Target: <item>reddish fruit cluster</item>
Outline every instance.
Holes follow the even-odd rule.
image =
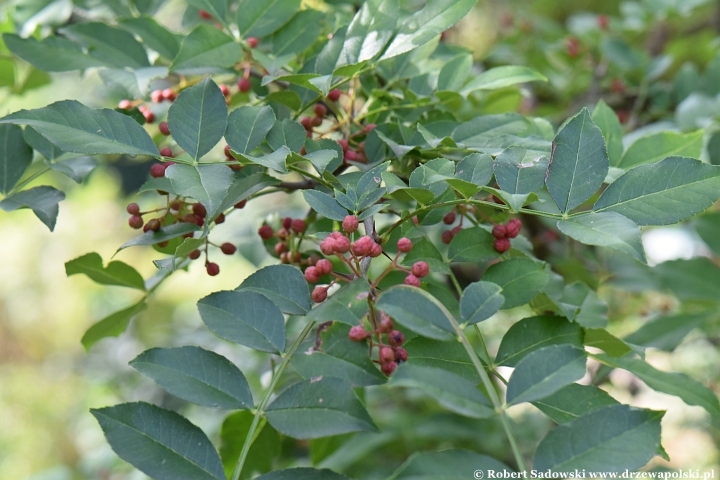
[[[497,224],[493,227],[492,234],[495,238],[494,245],[495,250],[500,253],[503,253],[509,250],[511,246],[510,239],[517,237],[522,227],[521,221],[515,218],[511,219],[507,224]]]
[[[448,244],[453,240],[454,236],[458,234],[462,229],[462,225],[458,225],[456,226],[450,230],[444,231],[441,236],[441,241],[446,244]]]
[[[167,88],[162,90],[158,89],[153,91],[150,96],[153,103],[160,103],[166,100],[172,102],[177,98],[177,94],[171,88]]]
[[[327,115],[327,107],[321,103],[314,104],[313,111],[316,115],[312,117],[306,117],[302,118],[300,122],[305,129],[307,137],[310,138],[312,137],[313,128],[320,126],[323,122],[323,118]]]
[[[308,256],[304,260],[297,248],[301,240],[301,234],[305,232],[307,226],[305,221],[301,219],[294,219],[287,217],[282,220],[282,227],[275,232],[270,225],[264,224],[258,230],[258,234],[265,242],[275,237],[277,241],[273,247],[274,251],[279,257],[282,263],[287,264],[311,264]],[[235,205],[235,209],[244,207],[244,200]],[[296,246],[292,246],[294,238],[298,239]]]
[[[327,275],[331,273],[333,268],[332,264],[329,260],[325,259],[321,259],[316,262],[314,266],[310,266],[305,270],[304,275],[306,280],[310,283],[315,283],[319,282],[321,277]]]
[[[380,365],[381,371],[388,376],[394,372],[399,363],[407,361],[408,355],[407,351],[402,346],[406,338],[403,333],[394,329],[394,325],[391,319],[385,313],[381,312],[379,325],[371,331],[366,330],[364,326],[360,325],[353,326],[348,333],[348,337],[351,341],[358,342],[369,340],[371,347],[377,347],[378,362]]]
[[[429,267],[427,263],[423,261],[419,261],[414,263],[412,267],[409,275],[407,275],[404,281],[405,284],[410,286],[419,287],[421,286],[420,278],[427,276],[429,272]]]

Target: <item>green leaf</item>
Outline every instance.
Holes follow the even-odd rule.
[[[503,295],[501,294],[502,288],[493,283],[484,281],[478,281],[468,285],[463,292],[460,301],[460,311],[463,319],[469,323],[476,323],[488,319],[498,311],[502,306],[505,300]]]
[[[211,71],[216,68],[230,68],[242,59],[243,52],[241,46],[231,37],[210,25],[200,24],[188,35],[183,40],[178,53],[170,67],[170,71],[178,71],[188,73],[197,73]]]
[[[567,423],[577,418],[588,414],[610,405],[619,405],[619,403],[603,390],[593,385],[583,385],[572,383],[557,391],[553,394],[542,399],[532,402],[533,404],[555,422],[559,424]]]
[[[206,207],[208,217],[213,218],[219,213],[223,201],[233,180],[231,169],[225,165],[213,165],[203,164],[194,166],[182,164],[174,164],[166,169],[165,175],[171,182],[174,192],[180,195],[194,198]]]
[[[243,445],[254,419],[254,414],[250,411],[239,411],[226,417],[222,424],[220,435],[220,454],[226,475],[231,477],[242,450]],[[260,430],[249,449],[243,469],[242,479],[249,478],[253,474],[267,472],[272,470],[274,460],[279,456],[281,449],[281,441],[279,433],[270,425],[265,423]]]
[[[340,205],[333,197],[325,193],[313,190],[302,190],[303,197],[308,204],[316,211],[323,216],[333,220],[342,221],[348,214],[347,210]]]
[[[694,222],[694,226],[697,233],[700,237],[716,255],[720,255],[720,212],[709,212],[697,218]]]
[[[282,392],[266,409],[266,416],[271,425],[282,433],[294,438],[308,439],[359,431],[375,431],[376,427],[362,404],[355,395],[350,384],[340,378],[322,377],[296,383]]]
[[[285,119],[282,121],[277,121],[267,135],[268,144],[275,150],[279,149],[283,146],[285,146],[297,154],[304,145],[307,136],[304,128],[298,123],[290,119]]]
[[[404,346],[408,353],[408,363],[417,366],[425,366],[440,369],[451,372],[459,376],[476,384],[480,382],[480,377],[474,365],[468,357],[467,353],[459,342],[452,342],[440,341],[418,336],[408,341]]]
[[[548,159],[544,156],[535,157],[527,154],[527,150],[520,147],[511,147],[496,157],[494,164],[494,171],[496,180],[501,189],[512,194],[527,194],[541,190],[544,185],[548,167]]]
[[[508,383],[506,397],[507,404],[517,404],[541,399],[552,394],[561,388],[583,377],[586,371],[586,357],[584,351],[571,345],[564,344],[547,346],[530,353],[518,362]]]
[[[258,106],[254,107],[245,105],[229,113],[227,128],[225,133],[225,137],[232,150],[244,154],[248,154],[262,142],[275,123],[275,112],[268,106]]]
[[[318,39],[322,24],[326,15],[319,11],[310,9],[306,9],[300,11],[293,16],[292,19],[273,34],[269,41],[272,53],[277,57],[289,54],[298,54],[304,51],[313,45]]]
[[[193,403],[208,407],[233,410],[240,409],[251,409],[254,405],[252,395],[247,381],[240,370],[228,359],[213,352],[194,346],[185,346],[172,348],[154,348],[144,351],[128,364],[144,375],[152,379],[164,389],[176,396]]]
[[[552,303],[558,307],[557,312],[563,315],[572,321],[582,326],[590,328],[605,327],[607,324],[607,306],[604,301],[599,299],[596,292],[583,282],[577,281],[566,285],[560,295],[552,295],[549,297]]]
[[[676,296],[682,300],[703,300],[717,302],[720,298],[720,285],[716,280],[720,274],[720,268],[709,259],[701,257],[685,260],[677,260],[665,262],[655,267],[654,271],[664,289],[668,289]]]
[[[223,22],[226,16],[227,12],[227,0],[186,0],[189,4],[194,6],[199,9],[205,10],[215,19]]]
[[[705,409],[715,419],[720,418],[720,403],[716,394],[711,390],[699,382],[682,373],[660,371],[640,359],[628,357],[612,357],[600,354],[591,354],[592,357],[609,366],[626,370],[636,376],[654,390],[663,393],[676,396],[683,400],[686,404],[699,406]]]
[[[23,138],[27,144],[42,155],[49,160],[53,160],[65,153],[31,127],[27,126],[22,132]]]
[[[234,174],[234,180],[221,204],[219,211],[224,211],[234,205],[269,186],[278,185],[279,180],[263,173],[259,172],[248,174],[243,174],[247,170],[243,170]]]
[[[143,127],[130,117],[110,109],[91,109],[74,100],[64,100],[36,110],[21,110],[1,118],[0,123],[24,124],[31,126],[63,151],[93,155],[100,154],[117,154],[159,156],[157,148]]]
[[[597,104],[590,119],[598,126],[602,133],[606,144],[609,162],[610,166],[618,166],[621,157],[623,152],[623,145],[622,141],[623,133],[619,120],[615,111],[611,108],[601,99]]]
[[[85,69],[105,65],[104,61],[90,56],[84,53],[80,45],[64,37],[51,36],[39,41],[32,37],[24,39],[12,33],[4,33],[2,37],[6,45],[11,52],[40,70],[47,72],[59,72]]]
[[[642,165],[631,169],[614,181],[602,194],[593,207],[593,211],[615,211],[629,218],[639,225],[666,225],[680,222],[705,210],[720,198],[720,166],[712,166],[693,159],[680,157],[669,157],[657,163]]]
[[[65,175],[72,179],[77,183],[81,183],[87,175],[97,167],[98,163],[95,158],[86,156],[78,156],[80,157],[70,158],[56,163],[46,162],[48,167]]]
[[[513,367],[530,353],[546,346],[567,344],[579,348],[583,347],[583,330],[579,325],[569,322],[562,317],[546,316],[538,316],[523,319],[516,323],[507,331],[502,339],[495,361],[496,364]]]
[[[137,35],[141,38],[144,44],[158,53],[167,59],[171,60],[176,57],[179,50],[179,42],[177,37],[172,33],[156,22],[153,18],[146,16],[140,16],[142,17],[121,19],[119,25]]]
[[[450,315],[442,304],[428,293],[416,287],[398,285],[390,288],[382,293],[376,303],[377,308],[384,311],[400,324],[423,336],[439,340],[448,340],[454,337],[452,325],[448,319]]]
[[[148,305],[141,300],[140,302],[132,306],[114,313],[97,322],[86,331],[81,340],[82,344],[87,351],[96,343],[100,340],[107,337],[115,337],[120,335],[126,330],[129,323],[133,317],[146,309]]]
[[[536,81],[548,82],[548,80],[545,76],[528,67],[520,66],[500,66],[488,70],[476,76],[459,91],[463,96],[477,90],[494,90],[503,88],[514,85]]]
[[[366,60],[371,60],[382,51],[393,36],[397,20],[400,13],[400,8],[397,0],[371,0],[366,2],[361,6],[348,27],[343,44],[336,63],[336,67],[347,65],[353,65]]]
[[[256,478],[256,480],[350,480],[350,478],[327,469],[318,469],[307,467],[295,467],[271,472]]]
[[[9,191],[20,179],[25,171],[32,161],[33,155],[32,149],[25,141],[23,135],[23,131],[19,126],[10,124],[0,125],[0,192],[5,193]]]
[[[179,222],[168,226],[162,227],[158,232],[154,232],[151,230],[130,240],[122,245],[117,251],[133,246],[152,245],[169,240],[193,232],[197,231],[200,229],[197,225],[183,222]]]
[[[477,147],[484,146],[489,138],[502,137],[523,134],[530,126],[530,121],[521,115],[514,113],[505,113],[507,114],[487,115],[480,116],[458,126],[452,133],[452,138],[457,142],[470,147]]]
[[[490,187],[484,187],[484,190],[489,192],[502,201],[509,208],[509,212],[514,213],[519,213],[521,208],[526,204],[533,202],[531,196],[537,199],[537,195],[528,193],[522,194],[515,194],[509,193],[503,190],[497,189]]]
[[[143,402],[137,402],[90,410],[99,423],[109,444],[119,457],[128,462],[144,473],[158,480],[176,480],[180,478],[191,478],[199,480],[222,480],[226,478],[217,452],[210,441],[199,428],[177,413]]]
[[[473,383],[451,372],[437,368],[415,365],[407,363],[401,365],[393,374],[389,382],[389,386],[401,386],[418,388],[436,400],[441,405],[454,413],[473,418],[488,418],[495,415],[494,409],[488,400],[476,387]]]
[[[61,29],[62,33],[71,39],[76,41],[87,49],[90,56],[100,59],[106,65],[118,68],[128,67],[133,69],[150,66],[145,50],[139,42],[128,32],[100,22],[78,23]]]
[[[683,157],[698,158],[702,151],[704,130],[699,130],[692,133],[684,134],[666,131],[653,134],[640,138],[629,146],[618,162],[617,166],[625,169],[643,164],[654,163],[671,156]]]
[[[303,274],[298,268],[288,265],[272,265],[260,269],[245,279],[241,285],[235,289],[239,291],[250,291],[260,293],[269,299],[284,313],[295,315],[303,315],[309,311],[311,306],[307,283],[304,278]]]
[[[52,231],[54,230],[58,213],[59,212],[58,203],[65,198],[64,193],[50,186],[39,186],[24,190],[7,197],[0,202],[0,209],[9,212],[22,208],[30,208],[37,217]]]
[[[196,160],[208,153],[224,136],[227,125],[227,107],[225,98],[218,86],[208,77],[192,87],[182,91],[169,109],[168,114],[168,125],[177,144]]]
[[[660,421],[664,412],[641,409],[624,405],[612,405],[588,414],[553,429],[542,439],[535,452],[533,467],[536,471],[568,472],[577,468],[605,472],[622,472],[626,470],[634,471],[644,466],[656,453],[660,447]]]
[[[491,457],[466,450],[457,449],[435,452],[417,452],[410,456],[406,462],[391,476],[389,480],[464,480],[476,478],[475,472],[483,472],[489,478],[493,478],[489,472],[494,472],[494,478],[507,478],[502,474],[506,474],[508,479],[511,473],[517,474],[504,464]]]
[[[239,156],[252,163],[266,167],[282,173],[287,173],[286,158],[292,153],[286,146],[282,146],[277,150],[269,154],[259,157],[255,157],[245,154],[238,154]]]
[[[464,196],[472,196],[482,187],[486,186],[491,180],[493,173],[493,162],[491,156],[484,154],[475,153],[467,156],[458,163],[455,169],[455,179],[469,183],[478,188],[468,188],[458,184],[453,180],[447,180],[452,187],[458,189]]]
[[[644,324],[638,330],[623,338],[625,342],[646,347],[651,347],[670,352],[674,350],[691,331],[704,323],[710,316],[710,311],[697,314],[691,314],[683,313],[675,315],[659,317]]]
[[[598,348],[604,351],[612,357],[619,357],[629,353],[633,350],[628,344],[611,334],[606,330],[602,328],[586,328],[584,336],[584,344],[591,347]]]
[[[272,301],[262,294],[251,291],[219,291],[205,297],[198,302],[198,309],[203,322],[217,335],[223,339],[259,350],[278,354],[284,350],[286,337],[285,338],[284,318],[281,311]]]
[[[357,279],[352,282],[344,285],[330,296],[322,303],[313,308],[307,315],[308,320],[312,320],[318,322],[336,321],[351,325],[359,325],[362,319],[368,312],[368,306],[367,297],[369,290],[369,286],[367,281],[363,279]]]
[[[464,229],[454,236],[449,246],[448,255],[449,262],[486,262],[497,258],[501,255],[493,248],[494,237],[487,231],[479,227],[473,227]]]
[[[245,37],[263,37],[273,33],[288,22],[300,8],[301,0],[269,0],[265,2],[258,2],[254,0],[241,0],[237,10],[237,23],[240,33]]]
[[[576,216],[568,219],[558,221],[557,226],[561,232],[584,244],[608,247],[626,253],[642,263],[647,263],[642,242],[642,235],[639,227],[631,220],[616,212],[608,211],[607,212],[593,213]]]
[[[310,379],[319,376],[324,376],[344,379],[354,387],[377,385],[385,383],[385,377],[369,358],[367,346],[364,342],[353,342],[348,337],[350,326],[336,323],[320,336],[322,343],[318,349],[313,347],[315,339],[307,342],[304,349],[293,356],[291,364],[303,378]]]
[[[493,282],[501,287],[505,301],[502,309],[510,309],[527,303],[541,291],[548,281],[549,277],[543,263],[537,262],[528,258],[516,257],[492,265],[488,268],[483,276],[484,281]]]
[[[340,160],[340,157],[337,151],[333,149],[326,150],[316,150],[300,157],[310,162],[318,173],[321,175],[327,170],[329,165],[332,164],[337,163],[336,160]]]
[[[463,18],[472,8],[476,4],[476,0],[429,0],[422,9],[399,19],[395,36],[380,59],[385,60],[415,49],[427,43]]]
[[[437,91],[450,91],[455,92],[460,90],[470,74],[473,62],[472,55],[468,53],[458,55],[443,66],[439,73],[438,78]]]
[[[605,142],[601,131],[591,120],[587,108],[583,108],[581,112],[569,120],[556,136],[553,142],[553,149],[546,180],[548,190],[561,212],[565,213],[580,205],[596,193],[608,173],[609,165]]]
[[[103,267],[103,262],[100,255],[92,252],[65,263],[66,275],[84,274],[97,283],[105,285],[116,285],[145,290],[145,286],[143,278],[133,267],[120,261],[112,261],[108,263],[107,267]]]

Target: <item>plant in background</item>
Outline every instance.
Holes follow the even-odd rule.
[[[239,479],[263,472],[262,479],[313,479],[368,478],[366,473],[318,468],[333,451],[361,449],[352,433],[381,431],[383,426],[365,406],[373,392],[413,389],[454,414],[479,420],[503,432],[505,449],[494,458],[462,448],[410,450],[392,478],[411,478],[418,472],[468,479],[475,470],[637,470],[664,451],[660,442],[662,412],[622,405],[601,389],[612,369],[626,369],[654,389],[703,408],[717,420],[720,406],[714,391],[686,375],[658,370],[643,360],[646,347],[673,349],[692,328],[717,315],[719,266],[702,257],[647,267],[640,228],[682,222],[710,208],[720,197],[720,167],[699,161],[703,134],[654,133],[625,148],[621,122],[596,92],[590,108],[578,107],[557,131],[546,118],[496,111],[499,97],[517,95],[517,86],[547,92],[548,67],[503,65],[475,74],[471,51],[444,42],[441,34],[469,13],[475,1],[431,0],[415,8],[392,0],[370,0],[356,10],[343,2],[316,10],[293,0],[280,2],[188,0],[181,39],[153,18],[160,2],[119,2],[66,22],[45,38],[4,33],[5,48],[41,72],[95,69],[110,92],[121,92],[117,109],[95,109],[69,99],[38,109],[17,111],[0,119],[0,209],[30,208],[52,230],[63,193],[51,186],[24,187],[50,169],[79,181],[101,160],[117,155],[154,158],[141,200],[127,204],[128,226],[143,233],[118,248],[150,246],[162,254],[156,275],[145,280],[132,266],[91,253],[66,263],[67,275],[84,274],[99,283],[140,290],[138,302],[99,321],[81,339],[87,349],[104,337],[120,335],[168,277],[200,260],[210,276],[225,274],[221,256],[236,254],[236,244],[213,239],[213,228],[266,194],[300,192],[309,209],[303,218],[272,216],[257,227],[258,240],[277,261],[256,271],[234,290],[214,292],[196,303],[204,324],[220,338],[262,352],[274,361],[267,385],[253,391],[244,374],[227,358],[196,346],[147,349],[129,364],[177,398],[205,407],[231,411],[220,428],[220,453],[202,430],[175,411],[139,401],[91,410],[116,454],[153,478]],[[596,292],[598,285],[632,274],[646,279],[654,289],[669,289],[682,301],[670,315],[662,314],[623,338],[608,331],[608,308]],[[529,402],[556,424],[530,451],[523,448],[507,409]],[[618,38],[602,39],[599,54],[588,40],[568,36],[566,57],[594,56],[593,72],[616,61]],[[504,332],[497,352],[491,354],[479,324],[502,310],[517,309],[525,316]],[[311,467],[287,467],[308,454],[286,452],[289,439],[309,439]],[[651,83],[662,74],[655,71],[643,79],[632,121],[641,117]],[[592,38],[602,38],[615,23],[604,16]],[[625,96],[626,85],[615,78],[607,89]],[[717,213],[701,219],[705,229],[717,229]],[[508,379],[497,367],[514,367]]]

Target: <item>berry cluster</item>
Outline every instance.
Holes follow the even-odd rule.
[[[287,264],[308,265],[313,266],[320,256],[315,255],[308,255],[304,256],[299,250],[307,226],[305,220],[297,218],[284,217],[281,222],[281,227],[276,232],[269,224],[263,224],[258,230],[258,234],[279,258],[282,263]]]
[[[394,372],[399,363],[407,361],[408,353],[402,346],[405,340],[404,334],[398,330],[395,331],[393,321],[384,312],[380,312],[380,322],[374,321],[373,327],[369,331],[362,325],[356,325],[351,328],[348,335],[349,339],[355,342],[369,341],[371,350],[377,351],[377,360],[372,360],[380,364],[381,370],[384,374],[388,376]]]
[[[493,247],[498,253],[503,253],[509,250],[511,246],[510,239],[517,237],[522,227],[522,223],[519,219],[513,218],[506,223],[508,224],[497,224],[493,227],[492,234],[495,238]]]
[[[462,230],[463,217],[464,209],[461,212],[461,217],[460,221],[458,225],[449,230],[444,231],[441,236],[441,241],[445,244],[449,244],[458,233]],[[446,214],[443,218],[443,223],[446,225],[451,225],[456,222],[457,216],[455,209]]]

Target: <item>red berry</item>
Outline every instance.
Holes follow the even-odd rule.
[[[315,263],[315,267],[320,275],[326,275],[332,272],[332,268],[333,268],[332,264],[329,260],[325,259],[320,259]]]
[[[224,153],[227,159],[231,160],[235,160],[231,152],[231,149],[229,145],[226,145],[224,148]]]
[[[132,103],[130,100],[124,99],[119,102],[118,107],[120,109],[127,110],[131,108],[132,108]]]
[[[167,88],[162,91],[163,97],[166,100],[172,102],[177,98],[177,94],[170,88]]]
[[[256,48],[259,43],[259,39],[255,37],[248,37],[247,40],[248,46],[251,48]]]
[[[131,214],[132,215],[138,215],[140,212],[140,208],[138,204],[136,203],[131,203],[127,205],[126,209],[127,213]]]
[[[273,237],[274,232],[272,228],[268,225],[262,225],[258,230],[259,235],[263,240],[267,240]]]
[[[389,362],[381,365],[381,370],[386,376],[390,376],[395,370],[397,367],[397,363],[395,362]]]
[[[209,276],[215,276],[219,274],[220,270],[219,266],[216,263],[210,262],[206,264],[206,270]]]
[[[358,217],[354,215],[346,215],[342,223],[342,227],[345,232],[349,234],[354,232],[358,229],[359,223]]]
[[[169,242],[170,241],[164,241],[157,243],[157,245],[160,248],[164,248],[168,246]]]
[[[368,334],[364,327],[360,325],[356,325],[351,328],[349,332],[348,337],[351,341],[359,342],[364,340],[367,338]]]
[[[335,252],[336,242],[335,238],[331,237],[326,237],[320,244],[320,249],[323,254],[328,255],[333,255]]]
[[[213,18],[207,11],[203,10],[199,10],[199,16],[203,19],[204,19],[208,20]]]
[[[517,237],[522,227],[521,221],[517,219],[511,219],[506,226],[506,236],[509,238],[513,238]]]
[[[282,221],[282,225],[286,230],[290,230],[292,225],[292,218],[288,217],[284,217]]]
[[[330,101],[334,102],[338,101],[342,93],[340,90],[334,89],[328,93],[327,98]]]
[[[382,364],[392,362],[395,360],[395,354],[392,348],[388,347],[381,347],[379,351],[379,359]]]
[[[497,224],[493,227],[492,234],[496,239],[499,239],[506,238],[507,234],[507,230],[505,225],[499,224]]]
[[[226,242],[222,244],[220,248],[223,253],[227,255],[231,255],[235,253],[237,249],[236,249],[235,245],[232,244],[228,242]]]
[[[174,158],[174,154],[171,148],[169,147],[165,147],[159,150],[160,155],[164,157]]]
[[[362,237],[355,241],[352,245],[352,250],[355,255],[361,257],[369,255],[371,251],[374,242],[371,237],[366,235]]]
[[[357,159],[357,155],[355,151],[351,150],[348,150],[344,152],[344,160],[347,161],[356,161]]]
[[[150,124],[155,122],[156,117],[154,113],[148,110],[142,112],[146,122],[146,123]]]
[[[324,117],[327,113],[327,109],[324,104],[317,103],[313,108],[314,114],[318,117]]]
[[[503,238],[501,239],[496,239],[494,242],[494,248],[497,252],[502,253],[506,252],[507,251],[511,248],[510,240],[507,238]]]
[[[392,320],[388,315],[383,312],[382,314],[381,312],[381,319],[379,327],[379,331],[383,333],[387,333],[393,330],[394,328],[394,324]]]
[[[608,29],[609,25],[609,19],[607,15],[601,14],[602,15],[598,15],[597,19],[598,25],[601,29],[606,30]]]
[[[152,219],[147,222],[148,231],[149,230],[151,230],[155,232],[159,231],[161,227],[161,224],[160,220],[156,219]]]
[[[312,300],[316,302],[316,303],[320,303],[324,301],[327,297],[327,287],[317,286],[312,290],[311,296]]]
[[[393,346],[399,346],[403,344],[405,339],[404,334],[401,332],[397,330],[392,330],[388,335],[388,342]]]
[[[408,356],[408,352],[403,348],[398,346],[395,350],[395,355],[398,362],[403,362],[407,361]]]
[[[450,225],[454,223],[456,219],[456,215],[454,211],[452,211],[445,215],[443,219],[443,223]]]
[[[139,229],[143,227],[143,223],[144,223],[142,219],[143,218],[138,215],[133,215],[129,218],[128,222],[129,226],[134,229]]]
[[[290,228],[296,233],[300,233],[304,232],[306,228],[306,224],[304,220],[300,219],[295,219],[291,221],[291,226]]]
[[[313,117],[310,119],[310,123],[312,127],[317,127],[321,125],[322,123],[322,117],[316,116],[317,117]]]
[[[375,124],[372,123],[365,126],[364,131],[366,134],[370,132],[376,128],[376,124]]]
[[[198,217],[203,218],[205,218],[207,214],[207,211],[205,207],[200,203],[196,203],[192,205],[192,210],[194,214]]]
[[[223,95],[226,97],[230,96],[230,90],[228,86],[224,84],[221,84],[219,87]]]
[[[237,209],[242,209],[246,206],[247,202],[247,199],[244,199],[234,205],[234,208]]]
[[[303,117],[300,122],[303,127],[307,130],[309,131],[312,130],[312,121],[310,117]]]
[[[240,91],[240,92],[245,93],[251,90],[252,87],[251,82],[248,78],[243,78],[238,81],[238,87]]]
[[[441,241],[445,244],[450,244],[454,236],[452,230],[447,230],[449,231],[444,231],[441,236]]]
[[[342,236],[334,239],[334,249],[335,253],[342,254],[347,253],[351,248],[350,240],[346,237]]]
[[[150,175],[154,178],[160,178],[165,176],[165,165],[161,163],[156,163],[151,166],[150,171]]]
[[[164,122],[160,122],[159,126],[159,130],[163,135],[168,136],[171,134],[167,122],[163,121]]]
[[[458,225],[450,230],[453,236],[453,237],[459,233],[462,229],[462,226]]]
[[[225,219],[225,215],[222,213],[216,217],[214,221],[216,225],[224,223]]]
[[[310,283],[317,283],[322,275],[318,272],[317,267],[311,266],[306,268],[304,275],[305,279]]]
[[[411,273],[418,278],[422,278],[428,275],[429,271],[429,266],[426,262],[422,261],[417,261],[419,262],[414,263],[411,269]]]
[[[196,249],[197,250],[194,250],[188,254],[188,258],[189,258],[192,260],[194,260],[200,257],[201,255],[201,254],[200,250]]]
[[[630,113],[626,110],[618,110],[617,109],[616,114],[620,123],[623,124],[627,123],[630,117]]]
[[[274,248],[275,252],[279,255],[287,251],[288,249],[287,244],[283,242],[278,242],[275,246]]]
[[[198,218],[195,214],[187,213],[189,214],[185,214],[182,218],[182,221],[188,223],[196,224],[198,220]]]
[[[407,285],[411,286],[420,287],[421,285],[420,280],[414,275],[410,274],[405,278],[404,283]]]
[[[163,91],[161,90],[155,90],[151,92],[151,99],[153,103],[161,103],[164,99]]]
[[[402,253],[406,253],[411,251],[413,246],[412,242],[409,238],[403,237],[398,240],[397,245],[398,251]]]
[[[381,255],[383,251],[382,247],[377,243],[373,242],[371,246],[371,249],[369,255],[373,258],[375,258]]]

